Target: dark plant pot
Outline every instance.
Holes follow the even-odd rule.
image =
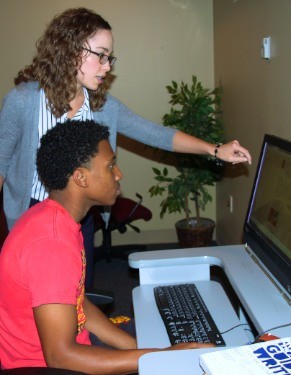
[[[212,241],[213,234],[215,226],[215,222],[208,218],[200,218],[198,219],[194,217],[187,222],[187,220],[183,219],[179,221],[175,224],[179,244],[181,248],[210,246]]]

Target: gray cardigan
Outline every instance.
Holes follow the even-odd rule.
[[[0,174],[4,179],[4,208],[9,228],[11,229],[15,221],[29,206],[31,195],[32,183],[36,160],[36,155],[38,144],[38,125],[40,102],[40,96],[37,82],[21,83],[10,91],[3,100],[3,104],[0,113]],[[108,94],[106,101],[102,109],[94,114],[94,121],[110,126],[110,142],[114,152],[116,148],[116,140],[117,132],[143,143],[149,145],[166,150],[172,151],[172,141],[176,130],[159,125],[149,121],[137,115],[131,111],[123,104],[119,100]]]

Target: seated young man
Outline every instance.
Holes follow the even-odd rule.
[[[128,374],[136,372],[138,359],[144,353],[161,350],[196,348],[197,344],[180,344],[170,348],[137,350],[135,339],[112,323],[96,306],[89,302],[84,292],[85,268],[85,257],[82,237],[79,223],[93,205],[112,205],[120,192],[119,182],[123,175],[115,162],[115,156],[108,141],[109,132],[107,128],[92,121],[72,122],[58,124],[43,137],[37,156],[37,165],[39,176],[49,192],[49,198],[29,209],[17,222],[10,233],[3,247],[0,257],[0,354],[2,369],[21,367],[51,367],[69,369],[90,374]],[[89,331],[95,335],[112,349],[90,345]]]

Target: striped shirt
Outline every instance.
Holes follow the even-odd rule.
[[[47,105],[47,101],[43,88],[40,91],[40,107],[38,127],[39,143],[41,138],[47,131],[55,126],[57,122],[63,123],[68,120],[67,113],[63,114],[60,118],[56,118],[51,112]],[[88,92],[84,87],[83,90],[85,99],[83,104],[71,120],[79,121],[90,120],[94,119],[93,118],[93,114],[90,108]],[[35,163],[35,168],[33,181],[32,188],[31,197],[37,200],[42,201],[49,195],[45,188],[42,184],[39,178],[37,171],[36,164]]]

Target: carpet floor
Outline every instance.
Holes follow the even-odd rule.
[[[123,315],[133,317],[132,294],[132,290],[139,285],[139,274],[138,270],[129,267],[127,259],[129,254],[133,250],[126,251],[124,246],[120,247],[113,247],[112,251],[113,255],[111,262],[107,262],[103,259],[98,260],[95,262],[94,275],[94,287],[114,294],[114,302],[106,307],[105,311],[108,316],[113,317],[120,315]],[[149,251],[154,250],[173,249],[179,247],[177,243],[170,243],[168,244],[157,244],[147,245],[143,250]],[[117,258],[118,254],[122,254],[122,258]]]
[[[138,277],[138,270],[134,270],[129,267],[127,260],[113,258],[109,263],[104,260],[101,260],[95,263],[94,278],[94,287],[103,290],[105,292],[113,293],[114,297],[114,302],[106,307],[106,313],[112,317],[122,315],[133,317],[132,296],[132,291],[134,287],[138,286],[139,282]]]

